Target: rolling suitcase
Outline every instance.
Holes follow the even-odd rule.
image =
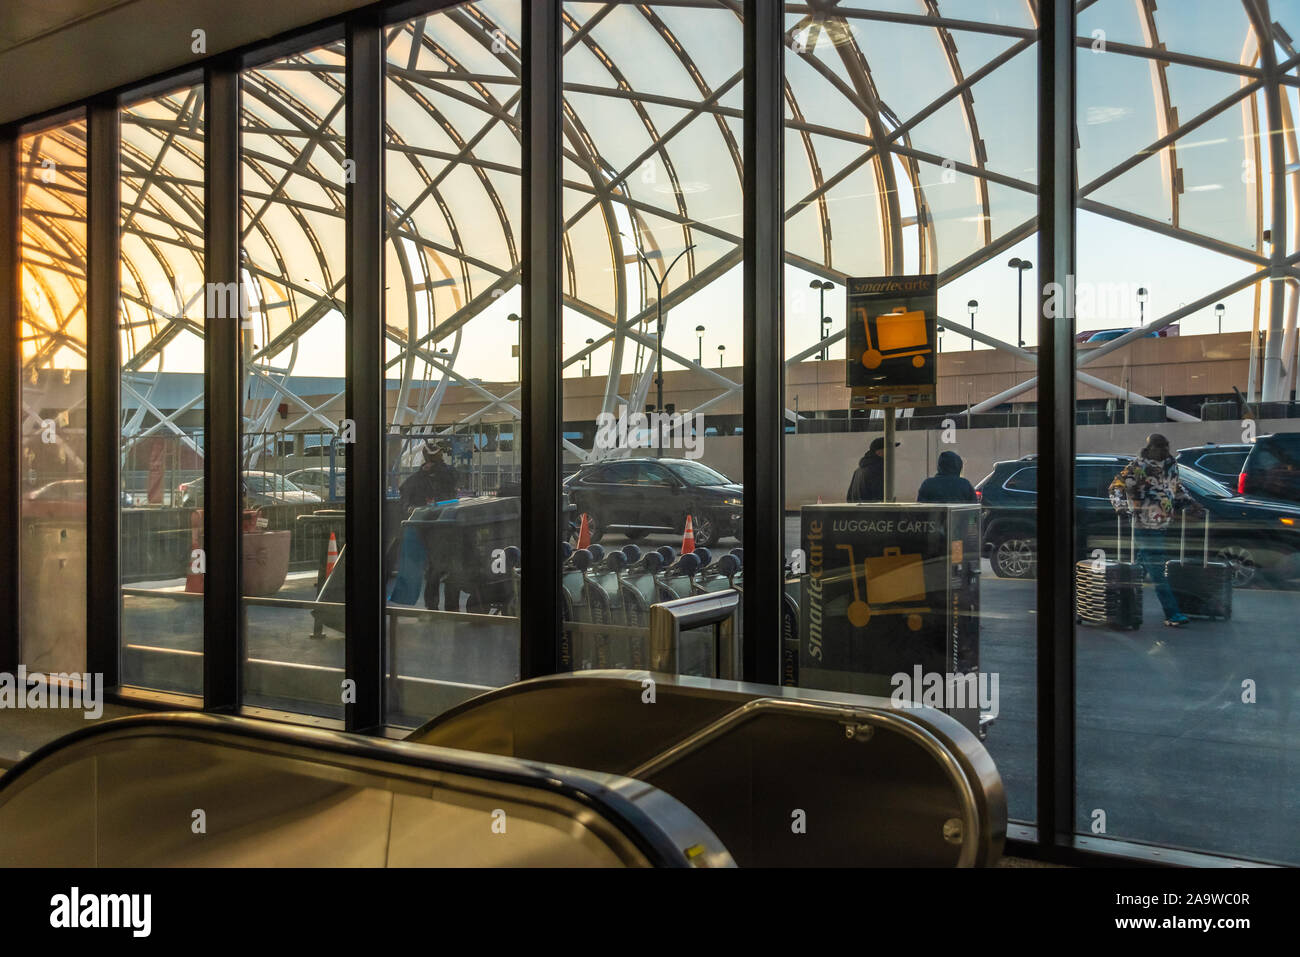
[[[1123,629],[1138,629],[1142,623],[1142,595],[1143,569],[1135,562],[1135,539],[1131,521],[1130,526],[1130,562],[1123,562],[1121,517],[1117,513],[1117,562],[1106,559],[1090,559],[1076,563],[1076,618],[1078,622]]]
[[[1208,556],[1208,511],[1204,523],[1202,561],[1198,564],[1185,559],[1186,515],[1181,522],[1179,559],[1167,561],[1165,568],[1167,580],[1175,595],[1182,613],[1191,616],[1227,620],[1231,618],[1233,591],[1231,566],[1223,562],[1210,562]]]

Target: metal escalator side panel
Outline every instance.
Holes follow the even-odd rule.
[[[950,716],[931,708],[895,708],[889,698],[644,672],[590,671],[534,679],[488,692],[443,713],[406,738],[449,747],[493,746],[515,756],[638,776],[652,768],[651,761],[753,702],[765,700],[795,707],[815,707],[830,715],[852,715],[864,724],[877,712],[876,724],[888,723],[894,734],[907,734],[918,748],[922,745],[941,778],[927,777],[932,783],[944,781],[954,796],[964,793],[979,826],[962,821],[963,845],[970,845],[969,862],[976,866],[989,866],[999,858],[1006,834],[1006,802],[1002,782],[991,756],[974,734]],[[693,804],[694,784],[674,790],[658,778],[651,778],[691,806],[714,827],[739,861],[747,862],[734,833],[712,815],[720,805]],[[696,769],[698,781],[728,778],[729,773],[716,765]],[[812,740],[796,746],[782,745],[777,756],[813,746]],[[646,703],[647,686],[653,686],[655,705]]]
[[[643,782],[543,764],[224,716],[184,714],[135,716],[101,723],[46,746],[0,779],[0,866],[728,866],[732,861],[714,834],[687,808]]]
[[[999,858],[1005,835],[1005,814],[990,808],[1002,794],[999,780],[994,795],[979,795],[959,757],[923,724],[904,711],[769,699],[754,699],[629,774],[674,794],[707,819],[743,866],[989,866]],[[823,835],[808,839],[813,826]]]

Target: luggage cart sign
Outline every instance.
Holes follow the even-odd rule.
[[[937,274],[847,279],[846,385],[851,389],[853,407],[915,407],[935,404],[937,357]]]

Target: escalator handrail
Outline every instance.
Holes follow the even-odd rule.
[[[752,699],[678,741],[628,773],[629,777],[646,780],[728,733],[763,716],[778,713],[835,721],[846,725],[851,722],[882,727],[902,734],[916,743],[942,766],[957,792],[964,830],[957,867],[973,867],[977,859],[977,849],[983,836],[974,789],[958,758],[928,729],[911,720],[903,712],[768,697]]]
[[[570,768],[543,762],[387,739],[237,716],[192,712],[161,712],[107,719],[69,733],[36,749],[0,776],[0,814],[11,791],[39,771],[42,762],[76,747],[91,745],[103,740],[157,735],[230,746],[222,737],[286,748],[301,748],[336,758],[385,762],[403,767],[459,775],[485,781],[515,785],[562,797],[599,815],[631,842],[653,867],[692,867],[685,848],[677,847],[666,830],[622,791],[642,791],[649,785],[619,775]]]

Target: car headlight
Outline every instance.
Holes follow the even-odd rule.
[[[730,497],[728,498],[724,498],[722,504],[726,506],[737,507],[743,507],[743,499],[738,497]]]

